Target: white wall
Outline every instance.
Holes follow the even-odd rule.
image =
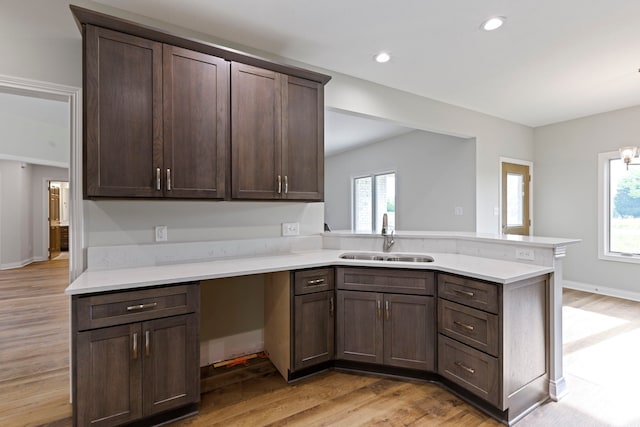
[[[396,171],[396,230],[474,231],[476,226],[475,143],[474,139],[466,139],[422,131],[414,131],[407,134],[328,157],[325,162],[325,222],[334,230],[351,228],[351,181],[353,177],[376,172]],[[454,216],[454,207],[463,207],[464,216]]]
[[[70,130],[69,104],[64,102],[0,92],[0,129],[2,129],[0,140],[0,158],[24,161],[30,163],[46,164],[62,167],[68,167],[70,154],[69,146]]]
[[[532,128],[455,106],[397,90],[342,74],[331,72],[332,78],[325,90],[325,103],[327,107],[381,118],[403,125],[417,129],[467,138],[476,137],[476,231],[480,232],[499,233],[499,216],[494,214],[494,208],[499,206],[499,160],[500,156],[523,160],[533,160],[533,132]]]
[[[633,293],[640,298],[638,279],[640,275],[640,264],[598,260],[598,230],[597,217],[599,205],[598,196],[598,153],[612,151],[623,145],[637,145],[640,132],[640,106],[536,128],[534,132],[536,176],[534,213],[537,221],[536,234],[550,236],[579,237],[583,242],[570,248],[570,254],[564,262],[564,279],[580,283],[591,289],[597,288],[601,291],[612,289],[625,293]]]
[[[33,229],[30,216],[32,210],[31,185],[32,181],[31,172],[31,166],[20,162],[0,160],[0,175],[2,175],[0,191],[0,207],[2,211],[0,215],[0,269],[17,267],[28,264],[33,259]]]

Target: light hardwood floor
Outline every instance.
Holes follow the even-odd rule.
[[[199,416],[176,422],[171,426],[253,426],[280,425],[303,426],[409,425],[496,426],[496,422],[437,385],[416,381],[403,381],[368,375],[334,372],[326,372],[288,386],[278,375],[266,373],[248,381],[235,384],[203,394]],[[33,264],[23,269],[0,271],[0,426],[71,426],[71,406],[68,402],[68,298],[62,293],[67,284],[67,260]],[[640,371],[634,368],[640,359],[640,303],[569,290],[564,291],[565,372],[571,393],[561,401],[547,403],[521,421],[518,426],[640,426],[640,410],[637,387],[640,382]]]

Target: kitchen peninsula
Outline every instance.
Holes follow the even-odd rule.
[[[126,361],[168,350],[170,346],[154,345],[163,337],[184,350],[179,375],[195,374],[191,387],[197,391],[198,345],[198,286],[208,286],[206,280],[255,274],[265,274],[264,346],[271,359],[286,380],[313,372],[315,367],[296,368],[296,345],[310,333],[298,336],[296,301],[315,297],[313,308],[332,315],[323,324],[332,339],[314,370],[333,367],[393,373],[438,381],[510,425],[548,398],[557,399],[566,391],[562,374],[561,325],[562,256],[575,239],[483,235],[474,233],[396,232],[393,253],[425,254],[435,258],[433,262],[413,262],[341,259],[340,254],[357,251],[381,252],[383,236],[335,232],[320,236],[88,248],[88,269],[69,286],[66,293],[73,296],[74,344],[77,360],[80,343],[88,344],[89,335],[116,328]],[[359,331],[345,329],[345,318],[373,306],[372,319],[393,319],[395,304],[409,304],[422,322],[422,353],[416,353],[420,364],[397,364],[407,356],[395,357],[385,331],[394,331],[392,322],[383,324],[390,363],[364,362],[351,356],[364,351],[349,351],[348,336]],[[160,396],[155,400],[163,405],[159,415],[173,413],[165,408],[182,408],[182,414],[196,412],[198,398],[179,403],[189,393],[176,391],[174,397]],[[80,378],[77,372],[87,361],[73,365],[74,378]],[[175,320],[171,325],[153,325],[167,319]],[[100,368],[102,361],[95,359],[93,369]],[[90,400],[90,394],[82,394],[81,400]],[[169,372],[176,372],[175,367],[164,366]]]

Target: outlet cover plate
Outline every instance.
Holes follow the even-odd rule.
[[[293,223],[282,223],[282,236],[295,236],[299,235],[299,225],[298,221]]]
[[[528,260],[532,261],[535,260],[534,248],[516,248],[516,252],[515,255],[517,259]]]
[[[167,230],[167,226],[155,226],[155,241],[158,242],[168,241]]]

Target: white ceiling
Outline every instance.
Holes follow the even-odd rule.
[[[640,104],[640,0],[362,0],[327,0],[323,1],[283,0],[97,0],[101,3],[188,28],[277,55],[350,75],[531,126],[537,126]],[[493,14],[507,16],[506,25],[498,31],[484,32],[479,29],[480,23]],[[371,57],[380,50],[388,50],[394,57],[387,65],[376,64]]]

